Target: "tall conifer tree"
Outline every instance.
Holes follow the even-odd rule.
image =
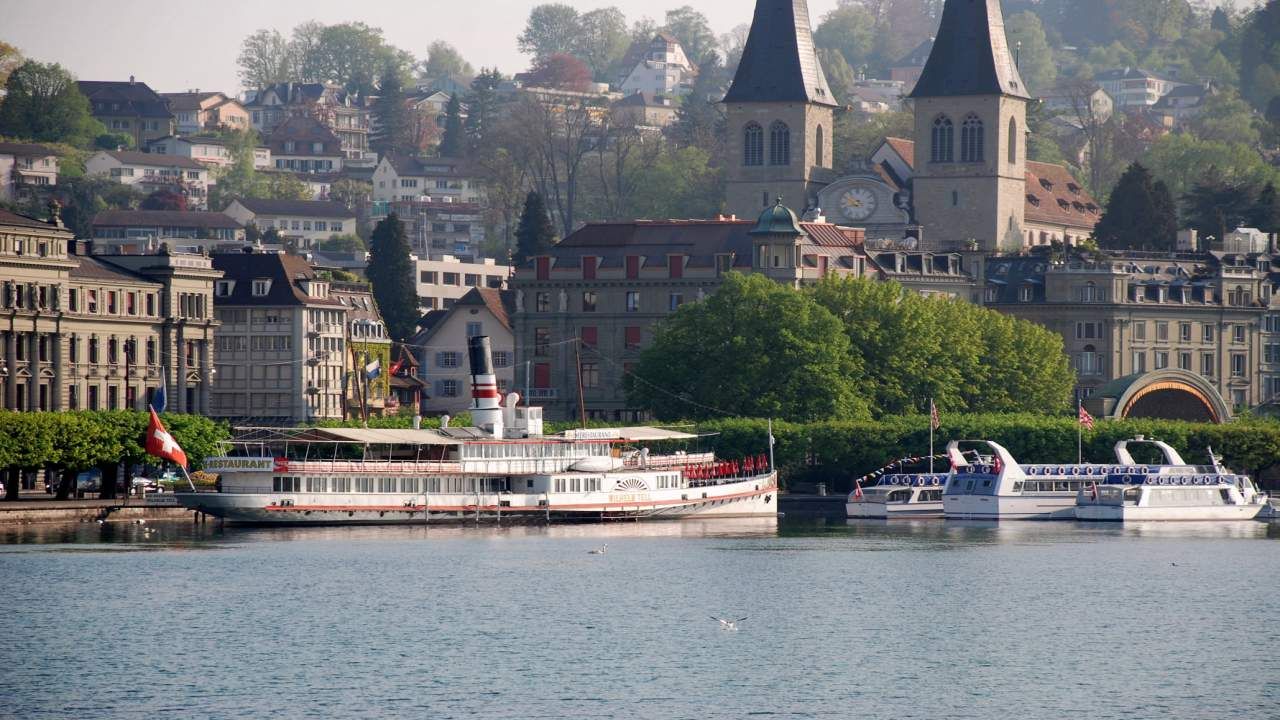
[[[413,279],[413,268],[409,258],[410,250],[403,224],[394,212],[376,224],[371,237],[370,257],[367,272],[373,290],[373,294],[393,340],[406,341],[414,332],[419,315],[416,291]]]
[[[465,149],[465,142],[461,112],[461,103],[456,93],[450,99],[446,109],[446,123],[442,140],[438,151],[442,157],[454,158],[463,156]]]
[[[1177,222],[1176,207],[1166,186],[1161,182],[1153,182],[1150,172],[1136,161],[1123,174],[1112,191],[1105,211],[1094,229],[1094,237],[1101,247],[1109,249],[1135,249],[1172,250],[1176,244]]]
[[[546,253],[554,244],[555,232],[542,197],[536,192],[530,191],[527,195],[516,233],[517,245],[516,255],[514,259],[517,265],[524,265],[531,257]]]

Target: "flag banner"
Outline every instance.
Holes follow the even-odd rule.
[[[936,430],[940,429],[940,420],[937,408],[932,399],[930,401],[930,423],[931,429]]]
[[[365,368],[366,378],[369,380],[373,380],[380,376],[381,372],[380,359],[376,359],[366,365]]]
[[[155,410],[151,408],[150,419],[145,442],[146,453],[160,458],[169,460],[185,468],[188,463],[185,453],[165,428]]]
[[[1078,420],[1080,425],[1090,430],[1094,429],[1094,419],[1081,405],[1078,412]]]
[[[403,357],[392,364],[389,369],[389,374],[393,376],[398,374],[402,368],[405,362]]]
[[[863,493],[860,481],[855,481],[855,487],[854,498],[859,500],[863,498]]]
[[[162,413],[166,410],[167,400],[166,380],[163,371],[161,377],[161,384],[154,392],[152,398],[151,407],[158,413]]]

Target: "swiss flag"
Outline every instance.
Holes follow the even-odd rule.
[[[145,448],[147,453],[154,456],[169,460],[186,468],[188,462],[185,453],[163,425],[153,407],[150,411],[150,420],[145,441]]]

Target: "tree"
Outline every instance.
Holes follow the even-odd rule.
[[[421,63],[420,68],[421,76],[425,79],[443,79],[458,76],[469,78],[475,74],[472,67],[454,46],[444,40],[436,40],[429,45],[427,59]]]
[[[1228,178],[1211,166],[1182,198],[1186,224],[1197,231],[1200,238],[1214,237],[1219,239],[1243,225],[1254,209],[1257,193],[1249,183]]]
[[[569,54],[552,54],[536,59],[528,75],[528,85],[533,86],[566,90],[581,91],[588,89],[591,83],[591,72],[582,61]]]
[[[267,175],[265,186],[258,196],[277,200],[314,200],[314,195],[308,184],[295,174],[290,172],[274,172]]]
[[[4,85],[12,71],[21,65],[24,61],[23,55],[19,49],[12,45],[4,41],[0,41],[0,85]]]
[[[701,66],[690,91],[683,99],[676,111],[676,120],[667,130],[667,135],[679,145],[700,148],[706,151],[713,157],[722,157],[725,138],[725,118],[719,102],[724,96],[724,87],[719,83],[722,72],[719,57],[713,54],[708,56],[707,62]]]
[[[555,244],[555,229],[552,224],[542,197],[536,192],[530,191],[527,195],[516,232],[516,252],[513,260],[517,266],[524,266],[532,257],[544,254]]]
[[[87,147],[94,137],[106,130],[92,117],[88,100],[80,91],[73,77],[59,65],[27,61],[11,72],[6,80],[4,100],[0,107],[0,135],[40,142],[62,142],[79,147]]]
[[[914,115],[905,111],[894,111],[866,116],[856,113],[841,113],[837,115],[832,141],[833,155],[833,166],[839,173],[851,170],[870,156],[885,137],[896,137],[911,138],[914,134]]]
[[[414,334],[418,317],[418,306],[412,266],[409,258],[410,250],[403,224],[394,212],[375,225],[371,240],[370,257],[367,274],[372,285],[373,294],[393,339],[404,341]]]
[[[355,211],[370,199],[372,192],[372,183],[351,178],[341,178],[330,185],[328,196],[329,200],[340,202],[350,210]]]
[[[665,15],[665,29],[679,40],[687,57],[694,62],[700,62],[709,52],[714,52],[717,42],[716,36],[711,30],[708,20],[704,14],[690,6],[686,5],[667,11]]]
[[[307,49],[304,64],[307,74],[318,80],[331,80],[343,85],[347,91],[361,96],[373,94],[384,73],[391,67],[397,72],[407,73],[414,64],[413,57],[386,43],[381,29],[371,27],[362,22],[350,22],[323,27],[313,46]]]
[[[412,135],[412,122],[399,72],[393,67],[387,67],[381,72],[381,82],[373,110],[378,119],[378,127],[369,140],[369,146],[380,156],[404,154],[412,151],[414,147]]]
[[[139,207],[143,210],[187,211],[187,198],[180,193],[166,189],[158,189],[143,199]]]
[[[1057,76],[1057,67],[1040,18],[1034,12],[1024,11],[1006,16],[1006,36],[1009,48],[1018,56],[1018,71],[1031,93],[1042,92],[1053,86]]]
[[[630,43],[625,16],[617,7],[605,7],[584,13],[579,17],[577,38],[574,48],[574,54],[585,62],[591,71],[594,80],[598,82],[609,82],[615,79],[616,66],[626,53]]]
[[[1206,99],[1204,109],[1188,124],[1191,130],[1199,140],[1232,143],[1242,143],[1255,146],[1260,142],[1261,134],[1255,124],[1255,113],[1243,99],[1232,89],[1220,91]]]
[[[1268,181],[1259,193],[1249,216],[1248,220],[1251,226],[1268,233],[1275,233],[1280,232],[1280,196],[1278,196],[1275,183]]]
[[[1153,143],[1142,159],[1143,164],[1150,168],[1153,175],[1165,181],[1173,195],[1177,197],[1188,193],[1207,168],[1213,168],[1229,181],[1260,188],[1268,182],[1280,183],[1280,169],[1267,163],[1256,149],[1242,143],[1200,140],[1190,133],[1173,133],[1160,138]]]
[[[536,60],[555,54],[571,53],[575,47],[579,31],[579,16],[577,10],[568,5],[560,3],[550,3],[535,6],[531,11],[524,30],[518,38],[517,46],[521,52],[532,55]]]
[[[697,147],[676,148],[669,145],[653,157],[633,164],[627,174],[627,185],[621,217],[661,219],[672,218],[713,218],[721,209],[725,193],[723,168],[712,160],[712,156],[707,150]]]
[[[231,158],[231,163],[214,170],[215,183],[210,190],[209,203],[211,208],[225,208],[234,198],[262,197],[264,184],[254,165],[254,153],[258,143],[257,133],[252,130],[245,130],[226,134],[227,148]]]
[[[124,185],[109,178],[97,176],[82,176],[74,178],[61,179],[55,191],[55,197],[62,205],[61,217],[65,225],[79,237],[84,238],[92,237],[92,220],[97,213],[110,209],[132,209],[137,207],[141,199],[140,194],[130,186]]]
[[[473,79],[466,103],[468,111],[464,127],[469,155],[475,156],[487,143],[485,138],[491,131],[496,120],[497,108],[497,89],[502,80],[502,76],[496,68],[487,70],[482,67],[480,73]]]
[[[594,98],[567,98],[556,104],[541,102],[537,97],[527,96],[512,104],[510,111],[506,113],[496,143],[507,150],[511,159],[532,182],[542,199],[549,203],[562,234],[566,235],[574,230],[580,203],[581,180],[584,174],[584,161],[591,152],[600,129],[599,115],[602,105]]]
[[[262,88],[268,85],[291,79],[290,52],[289,44],[277,30],[260,29],[244,39],[237,62],[242,83],[249,88]]]
[[[446,107],[446,123],[443,136],[440,144],[439,153],[442,157],[458,158],[465,154],[466,144],[464,135],[463,122],[461,116],[461,103],[457,94],[453,94]]]
[[[686,304],[655,327],[653,343],[642,351],[637,368],[628,378],[628,400],[652,411],[659,419],[706,418],[727,415],[776,418],[797,421],[831,418],[855,419],[869,417],[869,405],[854,389],[849,343],[839,320],[807,295],[757,274],[728,273],[716,293],[703,300]]]
[[[1259,110],[1265,110],[1273,98],[1280,96],[1280,0],[1269,0],[1266,4],[1258,7],[1249,14],[1242,27],[1239,40],[1240,52],[1240,86],[1247,99]]]
[[[366,248],[364,243],[358,236],[350,234],[344,235],[334,235],[327,239],[321,240],[318,244],[319,250],[332,252],[355,253],[364,252]]]
[[[856,73],[838,50],[822,48],[817,50],[818,59],[822,66],[830,88],[837,103],[845,104],[853,102],[857,79]]]
[[[1173,250],[1176,243],[1177,217],[1170,194],[1163,184],[1154,182],[1151,173],[1136,161],[1123,174],[1112,191],[1105,210],[1094,229],[1093,236],[1104,249],[1130,249]]]
[[[869,64],[876,41],[875,20],[871,12],[864,7],[853,3],[844,3],[827,13],[813,33],[814,44],[820,49],[832,50],[840,54],[848,65],[855,68]]]

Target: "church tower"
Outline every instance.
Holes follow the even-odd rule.
[[[938,34],[921,75],[910,96],[914,103],[915,149],[912,196],[916,219],[923,226],[924,242],[933,247],[976,240],[978,249],[988,252],[1013,252],[1022,248],[1025,199],[1026,105],[1030,98],[1008,49],[999,0],[945,0]]]
[[[729,133],[727,172],[727,211],[743,218],[754,218],[781,197],[793,207],[805,208],[816,202],[817,191],[830,179],[835,100],[819,63],[814,49],[806,0],[757,0],[752,25],[734,80],[724,99]]]

